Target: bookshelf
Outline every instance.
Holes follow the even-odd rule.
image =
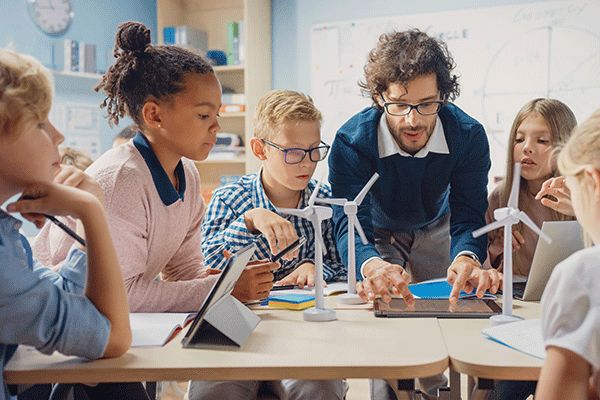
[[[201,178],[203,189],[213,189],[219,186],[221,175],[241,175],[257,172],[261,164],[251,153],[248,144],[253,135],[252,114],[260,98],[271,90],[271,0],[157,0],[157,19],[159,43],[163,43],[163,27],[184,25],[208,31],[208,50],[227,50],[227,22],[244,20],[245,54],[245,64],[232,66],[215,66],[215,72],[222,85],[233,89],[237,93],[246,94],[245,112],[222,113],[220,118],[221,132],[234,133],[242,137],[246,148],[245,155],[224,159],[220,154],[211,154],[206,161],[196,162]]]
[[[102,74],[94,73],[78,72],[63,70],[51,70],[52,74],[56,77],[70,77],[90,80],[100,82],[103,76]]]

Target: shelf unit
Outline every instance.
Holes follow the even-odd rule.
[[[245,155],[229,159],[223,159],[214,154],[204,161],[196,163],[201,177],[203,189],[211,190],[219,186],[221,175],[241,175],[257,172],[261,164],[252,154],[248,146],[253,134],[252,116],[259,99],[271,90],[271,0],[157,0],[157,21],[159,42],[163,43],[163,27],[184,25],[208,31],[209,50],[225,50],[227,41],[227,22],[244,20],[245,52],[246,65],[224,66],[215,66],[214,70],[222,85],[234,89],[236,93],[244,93],[246,97],[245,112],[221,114],[219,121],[222,132],[239,134],[243,139],[246,150]]]
[[[77,78],[93,80],[98,82],[102,79],[103,75],[102,74],[82,72],[77,72],[65,70],[51,70],[52,74],[56,76],[60,76]]]

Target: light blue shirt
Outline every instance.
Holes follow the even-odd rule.
[[[74,247],[57,273],[41,265],[37,260],[33,260],[31,249],[27,241],[19,232],[22,222],[0,210],[0,363],[1,369],[0,400],[11,399],[3,377],[4,369],[19,344],[32,345],[45,354],[50,354],[55,350],[67,355],[74,355],[92,359],[101,357],[104,353],[110,334],[110,323],[82,293],[85,286],[87,269],[86,254]]]

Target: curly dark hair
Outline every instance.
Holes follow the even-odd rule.
[[[359,85],[364,95],[370,96],[376,108],[381,109],[377,100],[380,94],[387,90],[389,84],[396,83],[405,85],[413,79],[419,76],[434,73],[437,77],[437,82],[442,100],[446,102],[454,100],[459,94],[458,76],[451,73],[455,66],[454,60],[450,54],[445,43],[429,36],[416,28],[409,31],[384,33],[380,36],[377,46],[369,53],[367,62],[364,67],[365,81],[360,81]]]
[[[114,55],[117,60],[104,75],[100,84],[93,89],[97,92],[103,89],[107,95],[100,107],[107,107],[109,122],[118,125],[119,119],[127,115],[131,117],[138,127],[142,125],[143,119],[141,113],[145,102],[150,98],[169,102],[174,95],[185,90],[184,81],[187,73],[195,73],[202,74],[214,72],[209,63],[199,55],[177,46],[171,45],[152,46],[150,29],[138,22],[129,21],[121,24],[118,29],[115,39]]]

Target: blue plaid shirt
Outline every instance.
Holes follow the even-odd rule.
[[[300,247],[298,257],[292,260],[280,260],[281,268],[274,272],[276,280],[282,279],[303,263],[309,261],[314,262],[314,229],[309,221],[300,217],[278,213],[264,191],[259,174],[251,174],[242,177],[238,182],[218,188],[213,193],[202,222],[202,247],[206,266],[222,269],[226,265],[226,260],[222,253],[225,249],[232,253],[251,243],[255,243],[258,247],[252,259],[266,259],[272,255],[270,251],[267,239],[261,234],[255,235],[248,231],[245,222],[244,213],[255,208],[263,208],[276,213],[292,223],[299,237],[305,235],[307,240],[306,244]],[[326,281],[346,279],[347,271],[337,252],[335,244],[332,219],[328,219],[322,222],[322,230],[326,253],[323,258],[323,274]],[[307,207],[310,196],[316,185],[316,180],[311,180],[301,196],[299,208]],[[329,185],[321,185],[318,197],[331,197],[331,191]]]

